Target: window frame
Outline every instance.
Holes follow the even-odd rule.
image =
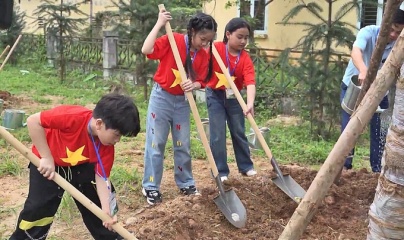
[[[268,5],[270,4],[267,4],[264,8],[264,29],[262,30],[255,30],[254,33],[256,35],[264,34],[268,34],[268,22],[269,16]],[[255,8],[255,0],[250,0],[250,17],[253,17],[254,12]],[[240,3],[239,1],[243,1],[244,0],[240,0],[238,1],[237,6],[237,17],[239,17],[241,16],[240,11]],[[267,2],[265,0],[263,1]]]
[[[380,26],[381,24],[383,15],[384,7],[385,0],[377,0],[378,5],[377,8],[375,25]],[[357,21],[357,28],[360,29],[361,27],[362,19],[363,9],[363,5],[365,3],[362,3],[361,5],[360,3],[359,15]]]

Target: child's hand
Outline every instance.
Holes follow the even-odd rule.
[[[164,26],[168,21],[172,20],[172,16],[171,16],[170,12],[168,12],[165,10],[160,10],[158,19],[157,24],[161,25],[159,26]]]
[[[49,180],[53,180],[53,179],[55,175],[55,166],[53,158],[41,158],[40,160],[39,167],[37,168],[40,173]]]
[[[247,111],[244,112],[245,117],[246,116],[250,113],[252,117],[253,116],[254,118],[254,105],[252,104],[247,104]]]
[[[109,221],[105,221],[103,222],[103,226],[109,230],[112,231],[112,224],[113,226],[116,222],[117,224],[117,214],[115,214]]]
[[[182,81],[181,86],[185,93],[186,92],[194,90],[195,87],[193,83],[190,79],[186,79],[185,81]]]

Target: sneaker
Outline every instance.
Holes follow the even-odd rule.
[[[194,185],[190,185],[192,186],[185,187],[180,189],[180,192],[185,195],[200,195],[200,194]]]
[[[152,205],[163,202],[162,201],[162,196],[160,192],[161,191],[155,190],[147,190],[143,188],[142,187],[142,192],[143,194],[146,198],[147,202],[151,205]]]
[[[251,176],[253,176],[257,174],[256,170],[252,169],[251,169],[245,173],[243,174],[250,177]]]
[[[228,181],[228,177],[226,176],[221,176],[220,178],[222,183],[223,182]]]

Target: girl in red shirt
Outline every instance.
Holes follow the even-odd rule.
[[[150,205],[162,202],[162,197],[160,191],[160,187],[163,171],[164,151],[170,129],[173,141],[175,181],[181,192],[186,195],[193,194],[198,194],[192,172],[190,150],[190,108],[183,91],[192,91],[200,88],[204,81],[210,79],[212,71],[212,51],[207,52],[203,49],[211,45],[217,30],[217,24],[211,16],[201,13],[191,18],[187,27],[187,34],[174,33],[174,38],[189,79],[181,79],[167,35],[157,38],[158,32],[168,21],[172,19],[170,13],[163,10],[159,14],[158,21],[146,39],[141,51],[150,59],[161,61],[154,76],[154,85],[150,97],[148,109],[144,163],[145,167],[142,192]]]
[[[227,68],[235,84],[240,91],[246,85],[247,93],[247,113],[243,111],[228,83],[216,60],[213,65],[214,73],[206,86],[206,98],[209,117],[210,133],[210,146],[222,181],[227,180],[230,172],[227,163],[226,140],[226,121],[230,131],[237,164],[239,172],[247,176],[252,176],[256,174],[251,157],[247,138],[245,134],[245,116],[249,113],[254,114],[255,84],[255,73],[253,63],[249,55],[244,49],[247,43],[250,32],[250,27],[246,21],[240,18],[233,18],[226,26],[223,42],[215,42],[214,44]]]

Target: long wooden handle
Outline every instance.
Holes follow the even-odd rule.
[[[196,123],[197,129],[202,141],[202,143],[205,149],[210,166],[213,173],[214,177],[217,177],[218,173],[217,167],[214,161],[213,155],[210,148],[206,134],[204,130],[198,110],[195,101],[193,97],[192,92],[189,91],[185,93],[188,101]],[[175,41],[171,26],[168,21],[165,25],[166,32],[170,43],[171,48],[173,52],[176,63],[182,79],[187,79],[186,73]],[[159,10],[165,10],[164,4],[158,5]]]
[[[53,181],[65,190],[72,196],[93,213],[99,218],[103,221],[107,221],[111,219],[109,215],[104,212],[95,204],[91,201],[83,194],[74,187],[57,173],[56,172]],[[30,161],[36,166],[39,166],[40,159],[34,154],[24,145],[19,141],[3,127],[0,127],[0,135],[11,145],[25,157]],[[111,226],[116,232],[126,239],[132,240],[136,240],[136,238],[118,223]]]
[[[214,44],[212,44],[212,50],[213,54],[221,69],[226,78],[226,79],[234,93],[239,103],[244,111],[247,111],[247,106],[237,87],[233,81],[232,82],[231,77],[220,56]],[[253,117],[250,113],[248,113],[247,117],[260,143],[269,159],[272,159],[272,154],[266,142]]]
[[[0,67],[0,71],[1,71],[11,55],[14,50],[19,42],[22,36],[23,35],[19,35],[17,39],[13,45],[13,46],[10,51],[6,57],[4,61]]]
[[[2,58],[5,53],[9,50],[10,46],[8,44],[7,46],[3,51],[0,56],[0,60]]]

